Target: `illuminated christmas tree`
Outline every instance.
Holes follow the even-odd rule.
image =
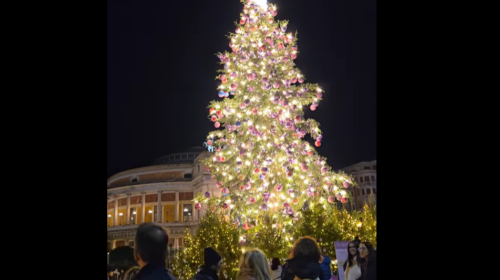
[[[237,227],[248,231],[263,222],[260,217],[272,217],[267,221],[285,234],[284,238],[291,238],[291,226],[302,217],[300,210],[315,205],[330,211],[326,204],[347,203],[350,195],[344,190],[352,184],[352,179],[347,175],[334,173],[326,163],[326,159],[320,156],[312,145],[303,139],[308,133],[315,141],[315,146],[321,146],[322,137],[318,121],[304,118],[304,111],[308,109],[315,111],[324,93],[316,84],[304,83],[304,77],[294,63],[298,53],[296,34],[287,33],[287,21],[275,21],[277,8],[263,0],[242,1],[244,8],[235,32],[229,35],[232,52],[218,53],[224,69],[220,70],[219,96],[223,101],[211,101],[209,108],[209,117],[216,128],[225,128],[210,132],[205,145],[215,153],[204,162],[222,193],[221,198],[209,192],[199,195],[195,206],[198,210],[202,203],[208,203],[211,210],[217,208]],[[244,233],[240,238],[246,238]]]
[[[240,256],[241,256],[241,243],[239,237],[239,230],[224,217],[223,213],[216,211],[208,211],[200,221],[196,236],[191,235],[187,232],[184,243],[184,248],[175,258],[173,264],[173,274],[180,280],[187,280],[194,276],[200,266],[204,264],[204,248],[211,247],[215,249],[222,257],[223,262],[220,273],[220,279],[235,279]]]

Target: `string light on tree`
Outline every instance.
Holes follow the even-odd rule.
[[[214,154],[205,162],[222,193],[221,197],[209,193],[201,194],[196,198],[199,202],[210,204],[209,209],[220,211],[244,233],[259,228],[264,217],[273,217],[268,221],[283,233],[284,241],[291,230],[292,224],[300,219],[300,211],[336,202],[348,203],[350,194],[341,189],[355,184],[348,175],[334,173],[313,147],[320,147],[323,136],[316,120],[304,118],[304,110],[316,110],[323,96],[323,91],[317,84],[305,83],[305,77],[295,65],[294,61],[298,55],[297,36],[288,30],[288,21],[274,20],[277,13],[276,6],[261,0],[242,1],[244,7],[235,30],[229,37],[230,52],[218,53],[222,68],[216,78],[221,83],[216,92],[221,101],[211,101],[208,116],[218,130],[209,133],[206,143],[214,147]],[[308,134],[315,140],[313,146],[303,139]]]

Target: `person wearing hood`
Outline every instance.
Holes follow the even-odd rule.
[[[331,271],[330,264],[331,266],[331,259],[328,257],[330,256],[323,256],[323,260],[320,265],[323,271],[323,278],[324,280],[328,280],[330,279],[332,274]]]
[[[366,241],[365,242],[361,242],[358,249],[359,252],[361,257],[364,261],[361,265],[362,276],[361,280],[376,280],[377,271],[376,268],[376,262],[377,260],[376,251],[370,242]]]
[[[219,280],[218,274],[222,265],[222,258],[212,247],[208,247],[204,249],[204,264],[199,268],[198,273],[190,280]]]
[[[282,272],[281,280],[330,280],[323,278],[323,271],[320,266],[322,259],[321,249],[316,241],[313,237],[305,236],[296,241],[290,253],[287,263],[283,269]]]

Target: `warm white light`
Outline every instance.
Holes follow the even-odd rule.
[[[108,217],[112,217],[109,213]]]
[[[134,212],[131,214],[136,215],[136,211],[132,211]]]
[[[268,7],[267,6],[267,0],[254,0],[255,3],[260,6],[264,8]]]
[[[188,209],[186,208],[185,207],[184,212],[188,212]]]
[[[151,210],[149,210],[148,213],[153,213],[153,211]]]
[[[119,213],[119,216],[123,216],[123,213]]]

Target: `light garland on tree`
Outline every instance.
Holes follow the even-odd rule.
[[[209,107],[209,118],[216,128],[225,127],[209,134],[206,145],[214,150],[214,154],[203,162],[223,194],[220,198],[209,192],[198,195],[195,209],[201,209],[201,203],[208,203],[211,210],[221,209],[236,227],[250,230],[259,223],[259,217],[264,211],[273,217],[273,225],[286,233],[300,217],[300,210],[319,205],[333,204],[337,201],[347,203],[350,195],[344,190],[355,184],[347,174],[335,174],[326,163],[326,159],[318,155],[314,147],[302,138],[308,133],[315,141],[315,145],[319,147],[323,138],[317,122],[312,119],[304,119],[303,107],[308,106],[314,112],[322,99],[323,91],[315,84],[304,83],[304,77],[292,61],[298,57],[297,34],[287,33],[287,21],[275,21],[277,7],[264,1],[242,1],[244,8],[235,32],[229,35],[232,53],[226,52],[218,55],[225,68],[221,70],[219,92],[222,101],[212,101]]]

